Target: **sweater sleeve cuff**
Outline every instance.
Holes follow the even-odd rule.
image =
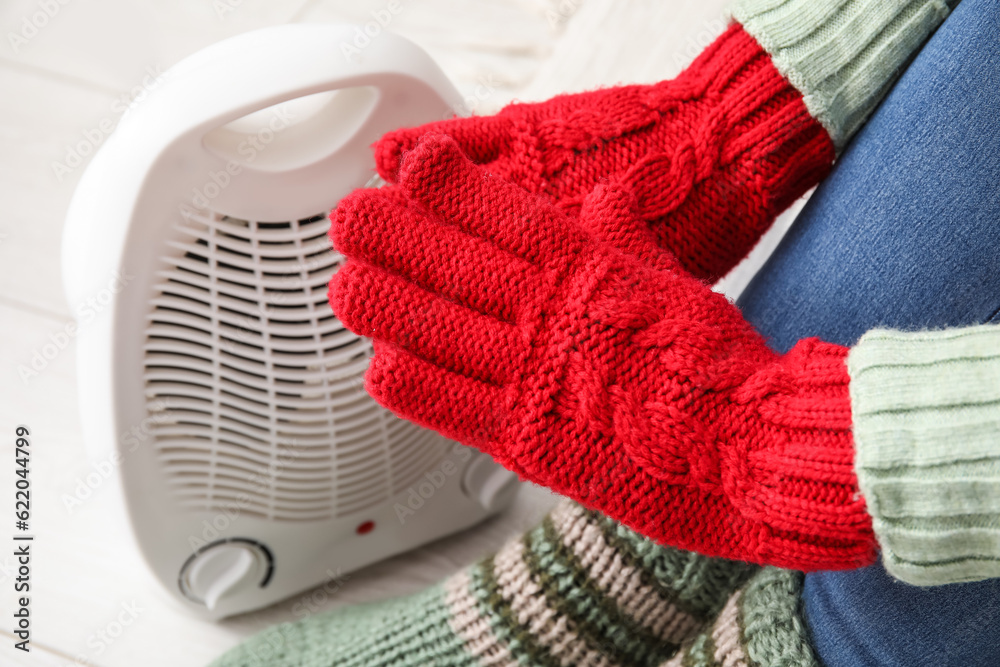
[[[946,0],[737,0],[731,11],[733,17],[769,52],[776,67],[802,94],[808,110],[829,132],[838,153],[871,113],[910,58],[949,13]]]
[[[985,325],[944,331],[905,333],[877,329],[865,335],[848,355],[855,448],[855,464],[860,490],[865,497],[886,570],[902,581],[918,585],[935,585],[1000,577],[1000,326]]]

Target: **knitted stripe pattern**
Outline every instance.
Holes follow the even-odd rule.
[[[895,577],[916,585],[933,585],[1000,577],[1000,439],[1000,326],[987,325],[941,331],[904,333],[877,329],[864,335],[849,355],[859,483],[866,497],[886,569]]]
[[[821,667],[809,643],[800,605],[802,573],[774,568],[765,568],[753,577],[746,585],[731,596],[717,618],[673,658],[661,667]]]
[[[731,9],[733,17],[769,52],[776,67],[802,93],[807,109],[827,130],[839,152],[872,112],[911,57],[949,14],[949,4],[943,0],[738,0]]]
[[[273,628],[234,649],[214,663],[214,667],[321,667],[513,667],[517,665],[575,667],[657,666],[672,657],[683,642],[691,639],[716,615],[730,594],[753,574],[753,569],[741,563],[717,560],[655,545],[601,516],[564,500],[531,532],[508,542],[502,549],[417,596],[334,611]]]
[[[426,133],[444,133],[456,140],[469,157],[494,173],[552,201],[572,215],[578,215],[583,200],[599,183],[616,182],[635,192],[639,200],[638,213],[659,244],[670,251],[692,274],[713,282],[726,273],[748,253],[776,216],[827,174],[835,154],[828,133],[810,115],[799,93],[775,68],[768,53],[738,25],[734,24],[699,56],[678,78],[651,85],[631,85],[560,96],[542,103],[509,105],[494,116],[449,120],[388,133],[374,147],[379,172],[389,183],[395,182],[401,158]]]
[[[427,135],[406,157],[396,187],[359,191],[344,199],[334,213],[330,236],[348,260],[331,281],[330,302],[345,327],[374,339],[375,352],[365,385],[373,397],[398,415],[480,449],[520,475],[603,512],[659,542],[716,556],[808,570],[853,568],[874,561],[874,537],[854,476],[845,348],[807,339],[783,357],[774,353],[727,299],[666,261],[653,266],[600,239],[601,232],[637,226],[628,194],[599,187],[573,220],[534,195],[472,163],[449,136]]]

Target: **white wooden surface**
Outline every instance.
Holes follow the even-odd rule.
[[[58,176],[52,163],[64,162],[71,147],[118,117],[116,100],[129,99],[146,75],[159,73],[184,56],[212,42],[251,29],[288,22],[367,21],[387,0],[6,0],[0,6],[0,221],[0,620],[0,665],[43,667],[77,665],[166,667],[204,664],[252,632],[290,617],[293,601],[217,625],[192,619],[177,607],[146,571],[135,551],[111,482],[101,484],[81,506],[70,512],[62,502],[93,469],[83,452],[76,404],[75,351],[70,343],[36,375],[22,380],[17,370],[61,333],[76,308],[62,297],[59,252],[62,219],[83,165]],[[673,76],[723,29],[723,0],[399,0],[403,7],[389,27],[417,42],[435,57],[480,114],[493,111],[512,99],[542,99],[558,92],[633,81],[652,81]],[[414,592],[430,584],[532,524],[553,501],[543,490],[525,489],[512,510],[481,527],[355,574],[323,608]],[[23,423],[32,427],[33,478],[32,653],[15,652],[10,631],[14,602],[11,543],[14,426]],[[116,637],[116,620],[129,605],[137,610],[133,622]],[[750,271],[745,267],[727,283],[730,292],[739,290]]]

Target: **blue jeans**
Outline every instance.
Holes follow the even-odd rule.
[[[879,326],[908,330],[969,325],[998,319],[1000,304],[1000,0],[964,0],[928,43],[863,130],[844,153],[828,180],[819,188],[770,259],[746,289],[738,302],[746,316],[782,352],[803,337],[814,336],[851,346],[867,330]],[[954,665],[992,667],[1000,666],[1000,580],[926,588],[913,587],[893,580],[879,564],[859,571],[810,573],[804,587],[804,613],[814,645],[825,667],[904,667]]]

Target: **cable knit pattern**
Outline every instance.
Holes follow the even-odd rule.
[[[957,1],[933,0],[738,0],[731,9],[732,15],[771,55],[776,68],[789,79],[803,95],[807,108],[828,131],[838,151],[842,149],[875,108],[912,55],[944,20]]]
[[[676,79],[651,85],[630,85],[558,96],[543,103],[512,103],[494,116],[453,119],[390,132],[373,146],[379,171],[388,182],[395,182],[401,158],[424,134],[441,132],[453,137],[472,160],[578,216],[583,199],[600,183],[620,184],[638,195],[638,211],[655,240],[695,276],[712,282],[727,273],[750,251],[776,216],[828,174],[835,156],[881,100],[910,57],[944,19],[953,0],[738,0],[731,11],[737,20]]]
[[[622,667],[655,667],[674,655],[682,643],[693,638],[717,614],[732,592],[754,575],[754,567],[658,546],[600,515],[563,500],[535,530],[509,541],[496,555],[486,557],[420,594],[405,598],[336,610],[272,628],[240,645],[213,663],[213,667]],[[597,563],[608,566],[602,572],[594,568]]]
[[[396,187],[352,193],[335,211],[331,233],[335,246],[349,259],[331,283],[331,303],[340,320],[356,333],[375,338],[375,355],[366,381],[371,395],[397,414],[483,450],[520,475],[602,511],[659,542],[711,555],[809,570],[858,567],[874,559],[870,522],[854,478],[846,348],[807,339],[785,356],[776,355],[725,298],[667,262],[652,266],[593,236],[546,202],[469,161],[452,138],[429,134],[406,156]],[[584,229],[621,229],[635,224],[625,200],[601,187],[581,209]]]
[[[712,281],[722,276],[750,251],[773,218],[827,174],[835,154],[829,136],[807,111],[800,94],[775,68],[767,52],[738,25],[732,25],[676,79],[651,85],[631,85],[557,97],[538,104],[512,104],[494,116],[449,120],[389,133],[373,146],[380,173],[388,182],[395,182],[401,156],[425,133],[446,133],[457,141],[469,157],[495,173],[553,201],[571,215],[578,215],[582,201],[601,182],[619,183],[638,195],[638,212],[662,247],[669,249],[693,275]]]
[[[849,367],[857,449],[856,469],[872,516],[886,570],[901,580],[922,586],[978,580],[1000,576],[1000,442],[1000,325],[984,325],[947,330],[904,333],[878,329],[865,334],[849,355]]]

